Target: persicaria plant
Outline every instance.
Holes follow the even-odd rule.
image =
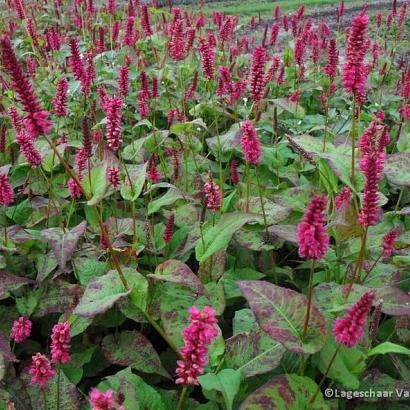
[[[309,2],[276,2],[257,15],[268,3],[237,4],[237,11],[224,4],[185,5],[182,1],[7,0],[0,29],[0,410],[200,410],[339,409],[407,408],[410,355],[410,197],[410,83],[408,6],[405,1],[371,2],[370,7],[342,1],[313,11]],[[333,392],[375,391],[375,397],[326,397]]]

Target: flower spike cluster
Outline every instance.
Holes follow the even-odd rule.
[[[0,42],[2,53],[2,61],[4,69],[10,77],[11,81],[11,84],[24,108],[26,114],[24,118],[24,125],[32,138],[37,138],[39,135],[48,134],[51,128],[52,122],[48,120],[49,114],[41,105],[36,94],[35,93],[31,84],[24,74],[12,47],[10,40],[6,35],[0,38]]]
[[[33,376],[31,380],[31,384],[39,384],[40,388],[43,389],[45,388],[48,381],[54,377],[56,371],[52,367],[48,358],[40,353],[35,354],[37,355],[32,356],[32,365],[30,369],[29,368],[29,373]]]
[[[70,322],[57,323],[53,328],[51,338],[51,359],[52,363],[68,363],[70,360],[70,344],[71,340],[70,331]]]
[[[21,316],[18,320],[14,321],[13,324],[11,331],[10,338],[16,342],[17,343],[21,343],[29,337],[31,332],[32,326],[32,322],[28,319],[23,316]]]
[[[183,359],[177,361],[178,368],[176,370],[177,379],[175,384],[192,385],[198,385],[198,376],[203,374],[205,365],[208,363],[208,348],[212,341],[216,338],[218,331],[216,326],[217,320],[215,316],[215,312],[211,307],[207,306],[201,311],[196,307],[192,306],[189,310],[190,316],[190,325],[184,329],[182,335],[185,343],[184,347],[179,350]]]
[[[363,331],[374,299],[374,293],[370,292],[367,292],[350,308],[344,317],[336,320],[333,327],[333,333],[337,342],[344,345],[351,347],[356,345],[363,335]]]
[[[315,196],[308,205],[306,212],[302,221],[297,227],[297,236],[299,247],[299,256],[303,258],[319,260],[325,256],[327,252],[329,244],[329,237],[324,226],[325,222],[326,198],[325,194],[320,196]]]
[[[257,136],[254,126],[250,120],[246,120],[242,125],[242,133],[241,142],[243,153],[244,151],[245,160],[254,165],[258,165],[260,160],[261,153],[261,149],[260,142]]]

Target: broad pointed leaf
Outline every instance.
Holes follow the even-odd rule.
[[[319,392],[314,402],[309,404],[310,399],[314,396],[318,387],[314,381],[308,377],[304,377],[293,374],[280,375],[271,380],[255,391],[240,405],[239,410],[300,410],[304,409],[308,410],[326,410],[328,407],[323,398],[322,394]]]
[[[166,371],[162,366],[159,356],[150,342],[144,335],[136,331],[123,331],[118,336],[112,335],[108,335],[103,339],[102,346],[105,357],[112,363],[122,366],[129,366],[134,369],[147,373],[155,373],[170,378],[170,377]]]
[[[60,228],[52,228],[42,231],[42,235],[47,239],[54,254],[57,260],[60,270],[65,270],[66,264],[71,258],[77,246],[78,242],[81,237],[85,232],[87,224],[84,220],[83,222],[78,225],[69,231],[65,232]]]
[[[198,240],[198,243],[195,249],[196,257],[199,262],[203,262],[215,253],[228,245],[234,233],[244,225],[250,222],[260,222],[261,218],[259,215],[243,213],[245,214],[237,213],[228,213],[223,215],[216,225],[208,229],[204,235],[203,240]]]
[[[205,290],[200,280],[192,271],[188,266],[182,262],[177,260],[171,259],[157,266],[154,274],[146,275],[153,280],[158,281],[170,282],[179,284],[190,287],[196,290],[197,294],[203,294]]]
[[[312,304],[308,329],[305,339],[302,340],[307,301],[307,297],[290,289],[279,287],[268,282],[264,281],[238,281],[237,284],[247,300],[258,321],[260,327],[274,339],[280,342],[288,349],[296,352],[312,354],[320,350],[323,346],[326,340],[326,332],[325,320],[322,314],[316,306]]]
[[[199,382],[204,390],[215,390],[222,393],[224,399],[225,405],[227,410],[232,410],[233,406],[234,399],[239,390],[241,381],[241,372],[231,369],[225,369],[217,374],[206,374],[198,378]]]
[[[29,279],[11,274],[4,271],[0,271],[0,300],[8,297],[10,291],[16,290],[22,286],[28,284],[33,283],[33,281]]]
[[[225,341],[226,350],[225,355],[225,360],[228,367],[242,371],[244,377],[250,377],[258,374],[262,374],[270,371],[279,366],[282,356],[286,350],[281,343],[275,341],[262,331],[250,333],[240,333],[230,338]]]
[[[80,316],[92,317],[105,312],[113,306],[115,302],[128,295],[132,291],[127,291],[118,276],[117,271],[111,271],[104,275],[93,279],[89,282],[79,303],[73,313]]]

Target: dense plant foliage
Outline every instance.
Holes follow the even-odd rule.
[[[349,18],[342,1],[337,10],[337,27],[309,18],[303,5],[289,16],[276,6],[269,24],[214,12],[211,16],[174,7],[148,6],[133,0],[96,5],[90,0],[9,1],[1,20],[0,183],[1,254],[0,259],[0,409],[60,409],[130,410],[139,409],[317,409],[346,408],[347,399],[332,392],[375,391],[375,396],[355,398],[354,408],[368,409],[388,397],[390,409],[407,409],[410,354],[410,293],[410,211],[408,191],[410,184],[410,66],[406,53],[410,44],[405,5],[396,4],[373,16],[366,8]]]

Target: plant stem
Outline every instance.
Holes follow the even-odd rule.
[[[349,285],[347,293],[346,291],[345,301],[347,301],[352,289],[353,285],[358,277],[359,279],[360,277],[361,269],[363,264],[363,260],[366,247],[368,228],[368,226],[366,226],[362,236],[362,239],[361,246],[358,258],[356,263],[352,280],[350,284]]]
[[[57,410],[60,410],[60,393],[61,375],[61,363],[58,363],[57,366],[57,395],[56,399],[57,403]]]
[[[246,212],[249,212],[250,191],[250,168],[249,161],[247,161],[246,164],[246,182],[247,186],[246,193]]]
[[[362,285],[363,284],[372,271],[376,265],[380,260],[383,255],[383,252],[382,252],[373,264],[369,270],[361,281]]]
[[[327,377],[328,374],[339,351],[340,347],[340,345],[338,345],[330,361],[322,378],[315,393],[308,403],[310,405],[314,403],[318,394],[319,393],[324,382]]]
[[[149,322],[161,336],[168,344],[174,352],[180,356],[180,354],[178,350],[178,348],[175,344],[165,333],[163,329],[159,326],[148,312],[144,312],[144,314],[146,318]]]
[[[258,187],[259,194],[261,206],[263,217],[265,229],[266,236],[265,241],[267,241],[269,237],[268,227],[267,220],[264,203],[259,177],[257,172],[257,168],[255,165],[255,174]]]
[[[306,337],[310,315],[311,305],[312,296],[313,284],[313,277],[315,262],[315,260],[311,260],[311,265],[309,278],[308,293],[308,300],[306,313],[305,318],[303,333],[302,337],[302,341],[304,341]]]
[[[354,187],[355,185],[355,137],[356,117],[356,99],[354,95],[353,99],[352,110],[352,119],[351,140],[351,145],[352,149],[351,156],[351,180]]]
[[[187,386],[184,386],[181,392],[181,394],[179,398],[177,406],[177,410],[182,410],[185,397],[187,393]]]
[[[47,401],[46,392],[45,394],[45,389],[41,389],[42,391],[44,406],[45,410],[48,410]]]

